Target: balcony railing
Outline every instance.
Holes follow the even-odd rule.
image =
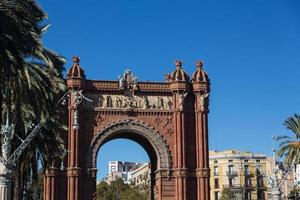
[[[232,176],[230,177],[234,176],[238,176],[238,173],[235,171],[226,171],[226,175],[228,176]]]
[[[242,188],[242,185],[240,184],[227,184],[223,185],[223,188],[229,188],[233,189]]]
[[[253,172],[248,171],[244,171],[244,175],[247,176],[251,176],[252,177],[254,175]]]

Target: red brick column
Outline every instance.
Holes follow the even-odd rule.
[[[188,93],[189,87],[188,82],[184,81],[175,81],[177,82],[172,82],[170,86],[173,93],[174,111],[174,127],[175,147],[174,166],[175,188],[175,193],[176,200],[187,200],[188,195],[187,186],[188,170],[186,164],[187,159],[186,158],[186,135],[187,129],[185,121],[185,99]]]
[[[68,145],[68,166],[67,170],[68,188],[67,200],[80,200],[80,173],[81,171],[79,162],[80,160],[79,151],[80,153],[80,136],[79,138],[80,131],[79,133],[80,127],[77,131],[73,128],[74,116],[75,109],[80,109],[75,107],[74,102],[75,97],[75,93],[72,93],[70,100],[69,113],[69,118]]]
[[[79,116],[78,123],[80,124],[80,118],[82,118],[80,111],[80,106],[75,100],[76,92],[85,88],[85,76],[84,72],[79,65],[79,61],[80,61],[79,57],[74,56],[73,59],[73,66],[69,70],[67,74],[68,79],[67,81],[67,85],[70,92],[69,105],[68,110],[69,108],[68,137],[68,156],[67,179],[67,189],[68,193],[67,196],[67,200],[80,200],[80,178],[81,174],[80,161],[80,125],[78,129],[74,129],[73,124],[74,126],[74,114],[77,109]]]
[[[44,177],[44,186],[43,199],[46,200],[56,200],[57,194],[56,188],[57,182],[57,178],[58,168],[54,167],[50,167],[52,168],[46,170]]]
[[[210,172],[209,166],[208,143],[208,107],[209,83],[205,82],[194,82],[193,84],[195,95],[195,108],[196,130],[196,148],[197,166],[196,170],[197,182],[197,200],[210,200],[209,182]]]

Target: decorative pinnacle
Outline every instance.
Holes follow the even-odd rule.
[[[201,61],[196,61],[196,66],[198,70],[202,70],[203,62],[204,61],[199,60]]]
[[[73,56],[72,58],[74,66],[75,64],[78,65],[79,65],[80,59],[81,58],[77,56]]]
[[[178,60],[175,61],[176,68],[181,68],[182,66],[182,61]]]

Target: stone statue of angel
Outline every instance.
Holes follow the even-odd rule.
[[[184,101],[185,97],[189,94],[188,93],[184,93],[184,95],[182,92],[180,95],[179,93],[179,98],[178,103],[179,101],[179,107],[180,111],[183,111],[184,107]]]
[[[201,111],[204,111],[205,109],[208,105],[208,101],[209,93],[203,93],[205,94],[201,94],[199,100],[199,106]]]

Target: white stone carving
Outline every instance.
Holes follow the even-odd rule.
[[[199,98],[199,103],[200,111],[204,111],[205,109],[208,105],[208,101],[209,93],[203,93],[205,94],[201,94]]]
[[[130,71],[132,70],[126,69],[122,76],[119,76],[119,87],[122,89],[137,89],[137,77],[133,75],[134,74]]]
[[[95,94],[88,94],[87,97],[93,100],[93,103],[85,104],[86,107],[100,108],[121,109],[144,109],[165,110],[171,110],[172,108],[173,103],[172,102],[171,97],[159,96],[136,96],[138,95],[131,96],[119,95],[115,95],[101,94],[103,95]]]

